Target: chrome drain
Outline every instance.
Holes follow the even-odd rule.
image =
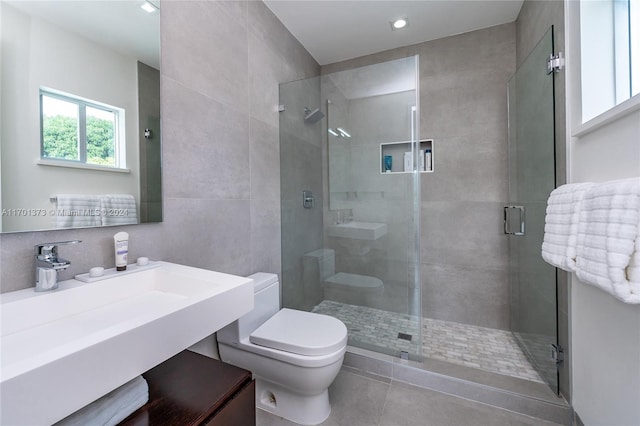
[[[398,339],[400,339],[408,341],[412,341],[412,335],[399,332],[398,335]]]

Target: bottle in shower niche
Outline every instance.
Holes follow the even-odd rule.
[[[391,155],[385,155],[384,158],[384,172],[387,173],[391,173],[392,169],[392,160],[393,160]]]
[[[413,156],[411,152],[405,152],[404,155],[404,172],[408,172],[413,170]]]
[[[424,170],[427,171],[432,171],[432,153],[431,149],[426,149],[424,153],[424,166],[425,166]]]

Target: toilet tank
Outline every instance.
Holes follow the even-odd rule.
[[[280,300],[278,276],[274,274],[260,272],[247,277],[254,280],[254,309],[237,320],[228,325],[217,332],[217,338],[219,343],[233,344],[242,339],[247,339],[253,331],[280,310]]]
[[[322,283],[328,278],[335,275],[335,251],[332,249],[319,249],[303,254],[303,266],[304,282],[315,281]]]

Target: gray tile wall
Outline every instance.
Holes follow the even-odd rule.
[[[428,317],[503,329],[509,328],[509,293],[506,258],[506,241],[501,228],[503,202],[507,194],[507,82],[515,70],[515,24],[507,24],[430,42],[421,57],[421,138],[434,137],[433,155],[435,173],[422,177],[422,250],[423,314]]]
[[[323,74],[420,54],[421,139],[433,138],[434,173],[423,174],[421,178],[422,206],[421,217],[422,313],[426,317],[504,329],[509,329],[509,291],[506,258],[507,242],[502,233],[502,207],[507,195],[507,82],[516,70],[516,33],[515,22],[481,30],[401,48],[321,67]]]
[[[554,29],[554,52],[564,52],[565,48],[564,11],[564,3],[560,1],[547,0],[543,1],[531,0],[525,0],[516,22],[516,56],[518,66],[522,63],[549,28],[553,25]],[[555,105],[556,170],[556,187],[566,183],[566,140],[565,136],[566,128],[565,95],[566,91],[565,72],[563,71],[554,75]],[[569,333],[569,306],[568,277],[566,272],[557,270],[558,286],[557,298],[558,302],[558,324],[559,342],[564,347],[565,351],[570,351]],[[559,382],[560,390],[567,400],[571,398],[570,381],[570,352],[565,352],[565,362],[560,367],[560,378]]]
[[[112,235],[123,229],[130,233],[130,258],[145,256],[242,275],[257,271],[280,272],[280,196],[278,121],[278,83],[319,75],[319,66],[261,1],[191,1],[163,3],[161,92],[163,143],[164,223],[122,227],[6,234],[0,235],[0,291],[5,292],[33,286],[33,246],[39,242],[81,239],[83,244],[61,247],[61,256],[72,261],[72,267],[59,275],[65,280],[96,265],[112,267],[114,263]]]

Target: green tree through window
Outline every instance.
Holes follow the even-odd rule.
[[[111,121],[90,116],[87,119],[87,163],[114,166],[115,162],[114,123]]]
[[[78,135],[78,119],[62,115],[50,116],[43,116],[43,157],[64,159],[71,160],[79,160]]]
[[[119,167],[117,159],[118,137],[117,133],[119,112],[115,108],[111,110],[101,106],[67,96],[52,94],[41,91],[42,137],[42,145],[41,150],[43,158],[68,160],[97,165],[112,167]]]

